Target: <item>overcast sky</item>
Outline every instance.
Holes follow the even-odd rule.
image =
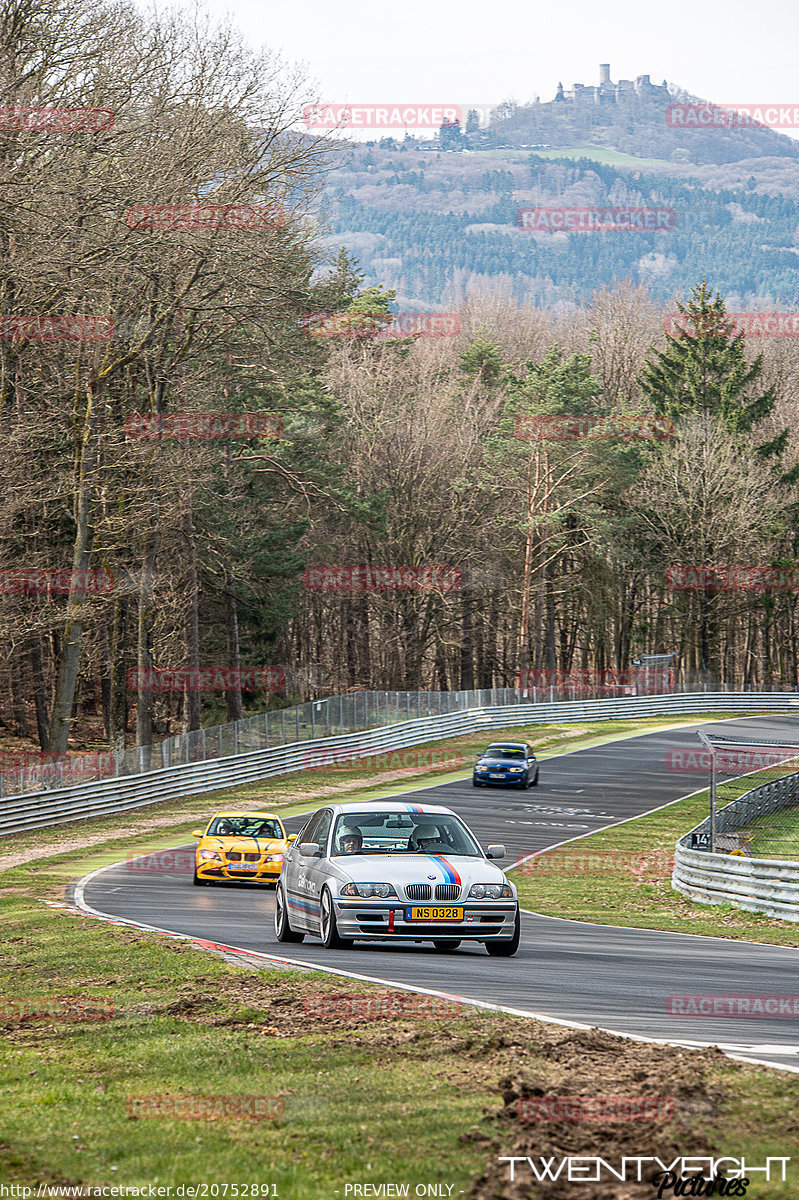
[[[537,3],[506,0],[502,3],[478,4],[471,0],[348,0],[297,0],[293,3],[266,3],[262,0],[204,0],[211,14],[230,16],[253,45],[268,45],[295,63],[304,63],[320,99],[333,102],[495,104],[506,98],[552,100],[557,82],[598,83],[598,63],[610,62],[612,80],[649,73],[654,84],[668,79],[696,94],[720,103],[799,103],[799,76],[795,52],[799,39],[799,6],[792,0],[677,0],[648,4],[601,0]]]

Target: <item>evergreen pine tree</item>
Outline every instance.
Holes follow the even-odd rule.
[[[684,415],[700,414],[718,418],[732,434],[749,433],[773,411],[777,393],[774,386],[758,391],[764,363],[763,354],[758,354],[750,364],[746,361],[744,333],[736,333],[721,294],[713,295],[704,278],[693,289],[686,304],[677,302],[680,318],[676,332],[666,334],[666,348],[647,361],[640,378],[643,391],[652,404],[657,415],[677,420]],[[785,449],[787,430],[756,448],[762,456],[778,455]]]

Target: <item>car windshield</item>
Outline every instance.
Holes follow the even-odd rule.
[[[372,810],[363,812],[350,812],[339,816],[335,825],[331,854],[335,856],[353,854],[401,853],[435,854],[483,857],[482,851],[467,830],[454,815],[437,813],[416,813],[376,812]]]
[[[526,755],[524,749],[517,747],[490,746],[481,757],[487,758],[491,758],[495,757],[499,758],[524,759]]]
[[[278,839],[284,839],[284,834],[280,824],[277,820],[243,816],[231,817],[219,816],[214,819],[208,831],[208,835]]]

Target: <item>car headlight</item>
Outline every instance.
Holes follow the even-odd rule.
[[[488,899],[511,898],[513,894],[512,888],[507,884],[473,884],[468,895],[468,899]]]
[[[220,853],[214,850],[207,849],[199,851],[199,860],[215,860],[220,861],[221,857]]]
[[[519,767],[510,767],[509,770],[512,773],[521,773],[524,769],[525,768]]]
[[[276,853],[274,854],[268,854],[266,857],[266,862],[283,862],[284,856],[282,853]]]
[[[350,883],[343,886],[339,895],[345,897],[374,898],[385,898],[396,897],[396,891],[390,883],[382,882]]]

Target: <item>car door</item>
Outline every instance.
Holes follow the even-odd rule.
[[[314,883],[310,876],[313,864],[318,861],[311,857],[303,855],[300,850],[301,844],[316,842],[316,833],[322,820],[325,810],[321,810],[310,818],[292,846],[290,868],[286,875],[286,899],[291,915],[292,928],[315,932],[318,928],[319,920],[319,905],[318,896],[314,901]]]
[[[333,818],[333,810],[327,809],[320,812],[319,821],[315,824],[312,837],[308,839],[314,841],[321,849],[323,855],[308,860],[306,871],[307,887],[309,897],[315,906],[315,910],[309,913],[309,918],[313,923],[312,927],[315,933],[319,931],[321,923],[321,895],[323,886],[330,874],[330,864],[327,854],[327,845]]]

